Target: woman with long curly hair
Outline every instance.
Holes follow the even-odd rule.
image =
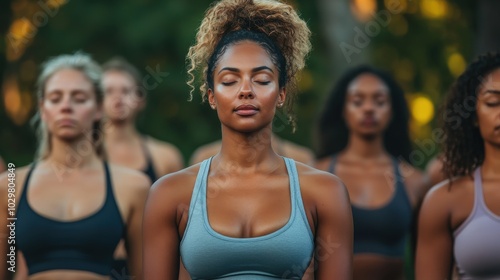
[[[219,153],[201,163],[162,178],[153,185],[146,207],[144,227],[145,257],[144,262],[145,280],[178,278],[180,258],[193,279],[301,279],[314,257],[316,279],[350,279],[352,256],[352,217],[346,190],[341,181],[333,175],[277,155],[271,146],[272,124],[277,109],[292,105],[296,75],[304,66],[305,57],[310,49],[310,32],[306,24],[289,5],[276,1],[224,0],[214,4],[206,13],[198,32],[195,45],[190,48],[188,55],[192,86],[196,73],[202,72],[201,94],[216,112],[221,123],[222,145]]]
[[[318,150],[317,168],[336,174],[345,183],[351,199],[354,229],[353,279],[366,280],[382,280],[401,279],[404,271],[404,260],[407,238],[411,230],[413,212],[423,194],[421,173],[407,163],[411,148],[408,131],[408,123],[409,115],[403,92],[391,76],[380,70],[367,66],[358,66],[345,73],[338,82],[326,102],[318,123],[317,134]]]
[[[492,53],[479,56],[477,60],[471,63],[451,88],[444,108],[443,123],[445,138],[443,150],[444,160],[444,169],[448,179],[434,187],[426,196],[420,212],[416,268],[417,280],[451,279],[453,267],[456,267],[459,279],[500,279],[500,66],[500,53]]]

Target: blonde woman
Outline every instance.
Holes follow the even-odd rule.
[[[37,83],[38,109],[40,119],[38,131],[40,139],[37,160],[29,166],[17,168],[15,172],[16,183],[15,192],[17,214],[15,247],[22,252],[23,260],[18,259],[18,263],[25,261],[27,268],[27,279],[34,280],[57,279],[65,280],[74,279],[97,280],[110,279],[113,252],[120,239],[124,236],[128,245],[132,275],[142,280],[142,247],[141,228],[143,209],[150,182],[146,176],[137,171],[111,165],[104,161],[99,125],[102,112],[103,95],[100,87],[101,69],[88,55],[78,53],[71,55],[62,55],[49,60],[44,64]],[[1,196],[1,220],[5,222],[10,215],[6,214],[9,176],[5,173],[0,176]],[[7,227],[1,226],[0,268],[3,274],[7,270],[5,258],[10,249],[5,238]]]

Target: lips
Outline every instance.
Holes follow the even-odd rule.
[[[366,118],[361,121],[361,123],[362,125],[367,126],[373,126],[377,124],[377,120],[376,120],[373,118]]]
[[[259,111],[257,107],[253,105],[248,104],[244,104],[235,108],[235,113],[242,116],[250,116],[255,114]]]
[[[71,119],[62,119],[57,121],[57,125],[61,127],[72,127],[76,126],[76,121],[75,121]]]

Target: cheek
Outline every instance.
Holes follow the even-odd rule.
[[[47,101],[44,101],[41,106],[40,109],[41,114],[44,121],[45,122],[48,124],[54,119],[57,113],[57,109],[55,105]]]
[[[89,101],[76,108],[75,107],[75,112],[79,117],[82,121],[91,120],[96,116],[99,111],[97,104],[93,101]]]
[[[488,107],[485,105],[480,105],[478,106],[477,107],[477,121],[480,127],[485,129],[488,130],[496,126],[498,121],[495,121],[495,119],[500,117],[500,108],[492,108]]]
[[[345,121],[348,127],[352,126],[352,125],[356,124],[358,119],[362,118],[362,114],[361,109],[352,104],[346,104],[343,114]]]
[[[389,121],[388,120],[391,118],[392,111],[391,113],[391,106],[389,105],[383,105],[385,106],[381,106],[377,111],[379,115],[380,119]]]

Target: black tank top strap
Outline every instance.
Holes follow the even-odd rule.
[[[23,189],[21,190],[19,204],[20,206],[21,204],[22,203],[27,203],[27,193],[29,186],[29,182],[33,172],[35,168],[37,163],[35,162],[33,162],[30,167],[23,184]],[[19,205],[18,207],[19,210]]]
[[[330,173],[335,174],[334,171],[335,173],[335,166],[337,162],[337,156],[338,155],[334,154],[331,159],[328,170]]]
[[[146,144],[147,140],[148,142],[148,137],[146,136],[142,136],[141,143],[141,144],[144,154],[146,161],[146,168],[142,171],[150,178],[151,184],[155,182],[158,178],[154,168],[154,165],[151,154]]]
[[[398,159],[394,157],[390,158],[392,159],[394,174],[394,178],[396,186],[400,188],[406,193],[404,182],[404,178],[401,172]]]
[[[112,208],[114,208],[115,213],[119,216],[122,223],[124,231],[125,233],[126,223],[125,221],[124,221],[119,208],[113,187],[113,185],[109,164],[107,161],[103,161],[104,169],[105,173],[106,195],[105,207]]]

